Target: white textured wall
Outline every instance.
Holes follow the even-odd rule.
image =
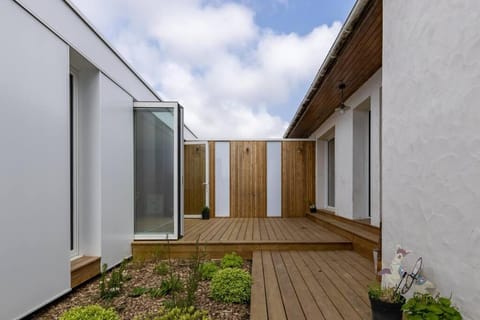
[[[443,295],[453,295],[453,299],[460,307],[466,319],[480,319],[480,106],[480,4],[477,0],[459,1],[384,1],[383,56],[383,240],[384,260],[389,261],[393,247],[397,242],[425,258],[426,276],[436,282]]]
[[[354,217],[353,212],[354,208],[353,204],[354,162],[354,119],[353,115],[355,108],[359,107],[366,99],[370,98],[371,116],[371,130],[372,134],[371,141],[371,204],[372,224],[379,225],[380,207],[380,136],[379,132],[380,120],[380,88],[382,84],[382,70],[380,69],[368,80],[346,101],[346,105],[353,107],[343,114],[335,113],[322,124],[309,138],[317,139],[317,189],[317,207],[322,209],[326,207],[326,151],[324,140],[331,137],[334,129],[335,143],[335,208],[336,214],[350,219]]]
[[[101,234],[102,262],[112,266],[122,261],[122,259],[131,255],[131,242],[133,238],[134,205],[133,156],[133,99],[101,73],[100,78],[101,137]]]
[[[3,44],[0,53],[0,232],[0,319],[15,319],[69,290],[70,285],[69,236],[69,161],[68,54],[68,47],[11,1],[0,1],[0,38]]]

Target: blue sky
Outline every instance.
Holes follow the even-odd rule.
[[[73,0],[76,5],[145,79],[167,100],[178,100],[185,108],[185,121],[200,138],[262,138],[281,137],[353,5],[354,0],[296,0],[266,0],[262,1],[244,0],[225,1],[221,0]]]

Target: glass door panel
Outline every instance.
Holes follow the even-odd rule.
[[[179,204],[181,198],[180,185],[182,181],[181,176],[180,163],[182,156],[180,145],[183,149],[183,140],[178,128],[183,128],[183,124],[179,124],[182,118],[179,114],[180,106],[175,103],[153,102],[151,103],[135,103],[134,116],[135,138],[135,216],[134,227],[135,239],[177,239],[182,226],[182,208]]]

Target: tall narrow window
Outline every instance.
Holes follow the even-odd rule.
[[[328,150],[327,152],[328,156],[328,160],[327,164],[328,168],[327,181],[328,186],[327,193],[327,205],[330,207],[335,207],[335,140],[333,137],[332,139],[328,141]]]
[[[73,148],[74,140],[74,119],[73,121],[74,113],[74,76],[70,72],[69,77],[69,125],[70,133],[69,131],[70,143],[70,218],[70,251],[74,252],[75,247],[74,234],[74,215],[75,217],[74,210],[74,174],[74,146]]]
[[[78,179],[77,166],[78,166],[77,159],[77,115],[78,105],[77,107],[78,83],[77,81],[78,77],[76,71],[72,68],[69,75],[69,133],[70,151],[69,149],[70,157],[70,195],[69,230],[70,235],[69,242],[70,256],[75,257],[79,255],[78,246],[78,230],[77,189],[77,183]]]

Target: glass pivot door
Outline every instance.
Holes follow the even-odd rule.
[[[135,204],[134,225],[135,239],[177,239],[183,235],[183,141],[183,109],[177,102],[134,102],[134,116]]]

